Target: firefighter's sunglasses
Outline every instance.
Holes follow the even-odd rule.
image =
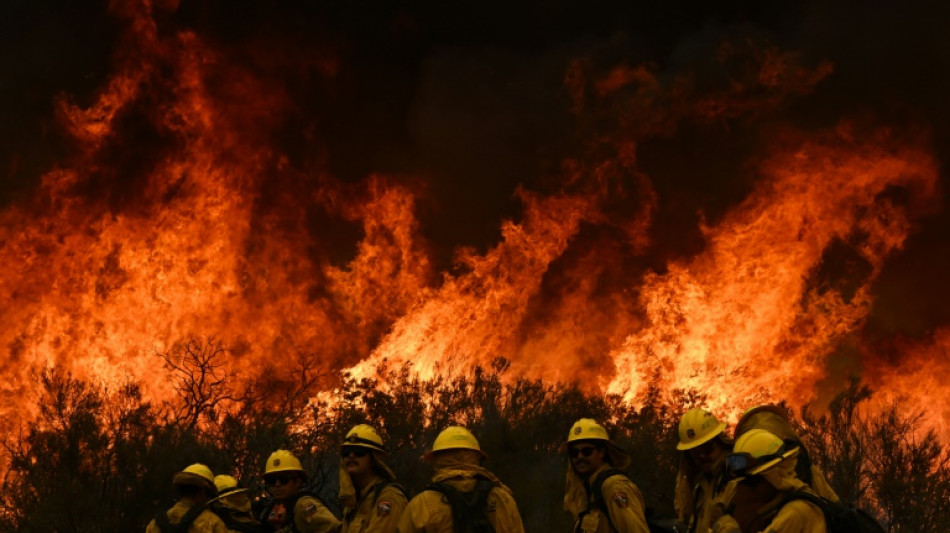
[[[297,476],[288,474],[280,474],[278,475],[269,475],[264,477],[264,483],[269,486],[287,485]]]
[[[357,446],[343,446],[341,449],[341,456],[345,458],[351,455],[360,458],[367,456],[370,452],[370,450],[366,448]]]
[[[584,446],[582,447],[571,447],[568,449],[568,453],[571,458],[575,458],[579,456],[585,457],[589,457],[597,450],[601,448],[594,446]]]

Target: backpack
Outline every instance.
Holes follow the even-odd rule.
[[[812,503],[820,508],[825,518],[828,533],[885,533],[883,527],[872,517],[862,510],[855,507],[846,505],[838,502],[834,502],[808,492],[796,491],[788,496],[781,505],[796,500],[802,500]]]
[[[154,519],[156,524],[162,533],[187,533],[195,519],[206,509],[207,505],[194,505],[182,517],[180,521],[175,524],[171,524],[167,515],[167,511],[159,512]]]
[[[375,507],[381,493],[386,487],[394,487],[405,496],[408,501],[410,499],[408,490],[401,484],[395,481],[389,481],[376,484],[373,488],[372,506]],[[351,520],[357,509],[348,509],[344,509],[343,520],[345,522]]]
[[[603,484],[609,478],[617,475],[621,475],[629,479],[624,471],[612,468],[603,471],[598,474],[591,483],[590,488],[593,498],[587,509],[579,515],[577,524],[579,526],[583,517],[595,508],[601,512],[602,516],[606,518],[610,526],[613,531],[618,531],[611,519],[606,503],[603,496]],[[669,533],[675,531],[675,519],[662,519],[651,516],[645,516],[650,533]],[[644,512],[652,515],[651,510],[645,509]]]
[[[460,491],[451,485],[442,482],[432,483],[425,489],[441,493],[447,499],[452,511],[453,529],[454,533],[494,533],[495,530],[487,515],[487,503],[489,492],[498,485],[491,480],[477,475],[475,487],[469,492]]]

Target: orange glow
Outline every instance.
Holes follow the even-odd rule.
[[[722,47],[716,56],[724,65],[751,56],[749,67],[722,87],[701,90],[691,75],[663,77],[648,66],[614,66],[598,77],[592,63],[581,58],[568,66],[565,84],[583,139],[583,155],[567,158],[547,193],[518,187],[521,216],[501,222],[501,239],[484,251],[459,246],[451,271],[439,272],[415,210],[426,193],[409,179],[372,173],[357,184],[344,184],[319,163],[299,165],[267,135],[294,109],[290,94],[280,84],[243,68],[192,31],[159,36],[147,2],[115,5],[129,25],[115,73],[88,108],[63,99],[57,113],[77,152],[43,176],[32,201],[0,210],[0,301],[4,418],[23,412],[33,370],[53,365],[114,386],[129,379],[143,382],[149,399],[167,399],[173,393],[156,354],[193,335],[218,337],[227,345],[229,371],[246,378],[285,375],[300,354],[313,354],[322,370],[372,377],[378,365],[410,363],[419,377],[460,376],[501,356],[511,361],[510,375],[582,384],[587,390],[617,394],[636,405],[652,383],[664,391],[695,390],[708,395],[711,407],[729,417],[750,404],[786,399],[795,407],[815,399],[833,349],[862,326],[873,304],[871,288],[888,258],[900,251],[917,215],[888,194],[897,187],[922,200],[937,198],[937,167],[925,140],[845,122],[830,131],[779,133],[757,160],[756,184],[744,200],[701,228],[704,248],[695,255],[652,266],[645,258],[658,236],[650,233],[660,196],[637,161],[644,139],[672,137],[681,123],[760,117],[809,92],[833,71],[829,63],[803,69],[796,55],[747,43]],[[943,329],[929,345],[905,348],[910,371],[879,364],[861,369],[873,385],[922,409],[950,395],[950,330]],[[109,150],[136,150],[120,142],[124,121],[142,115],[160,142],[141,151],[150,158],[131,169],[105,167]],[[867,268],[847,275],[847,287],[820,279],[825,257],[840,246]],[[331,250],[333,226],[313,214],[359,229],[353,253],[339,261]],[[328,84],[345,66],[329,55],[315,61]],[[931,422],[950,438],[950,408],[931,413]],[[594,130],[588,123],[604,117],[614,131]]]

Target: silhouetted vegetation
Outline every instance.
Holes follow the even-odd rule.
[[[260,471],[267,454],[280,447],[295,450],[311,473],[312,487],[336,511],[338,447],[347,428],[365,421],[380,428],[392,451],[389,462],[405,484],[416,490],[426,485],[431,471],[419,458],[442,428],[454,422],[466,425],[476,434],[489,457],[487,465],[515,491],[527,531],[569,531],[570,521],[561,508],[566,459],[557,451],[573,421],[583,416],[602,419],[616,441],[632,453],[630,474],[657,515],[671,515],[676,463],[676,426],[681,413],[703,399],[692,395],[651,389],[642,407],[634,409],[614,397],[593,396],[573,387],[505,377],[507,363],[501,360],[464,378],[423,381],[413,378],[407,368],[382,369],[380,381],[345,377],[332,395],[317,394],[324,377],[311,372],[312,360],[304,357],[282,383],[240,382],[224,371],[222,346],[212,339],[183,344],[158,358],[173,372],[178,398],[160,405],[147,402],[134,382],[113,390],[51,369],[36,375],[41,396],[39,417],[6,441],[6,470],[0,495],[0,531],[87,532],[143,531],[149,519],[172,503],[171,475],[192,462],[206,462],[215,472],[236,475],[260,495]],[[923,531],[950,522],[950,465],[947,450],[933,433],[921,432],[920,416],[896,408],[871,416],[860,409],[873,392],[854,381],[820,416],[807,408],[801,412],[803,437],[841,497],[875,512],[893,532]]]

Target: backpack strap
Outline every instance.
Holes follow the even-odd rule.
[[[607,479],[619,475],[627,477],[625,472],[614,468],[610,468],[602,471],[596,475],[590,484],[589,491],[588,505],[587,509],[580,514],[578,518],[578,526],[583,517],[595,509],[600,511],[603,516],[607,518],[610,528],[614,531],[618,531],[611,519],[603,494],[603,485]]]
[[[313,493],[306,491],[301,491],[296,494],[284,502],[281,502],[285,505],[286,519],[285,528],[289,527],[291,531],[297,531],[294,515],[296,505],[299,500],[306,496],[312,497],[325,506],[322,500]],[[273,508],[278,502],[275,500],[269,503],[264,509],[259,520],[263,524],[268,524],[267,519]]]
[[[495,482],[482,476],[476,476],[476,484],[472,491],[464,492],[447,483],[441,482],[432,483],[425,489],[441,493],[446,497],[452,510],[453,530],[457,533],[467,530],[466,526],[475,525],[476,523],[487,524],[488,528],[493,528],[487,518],[487,500],[492,489],[497,486]]]

